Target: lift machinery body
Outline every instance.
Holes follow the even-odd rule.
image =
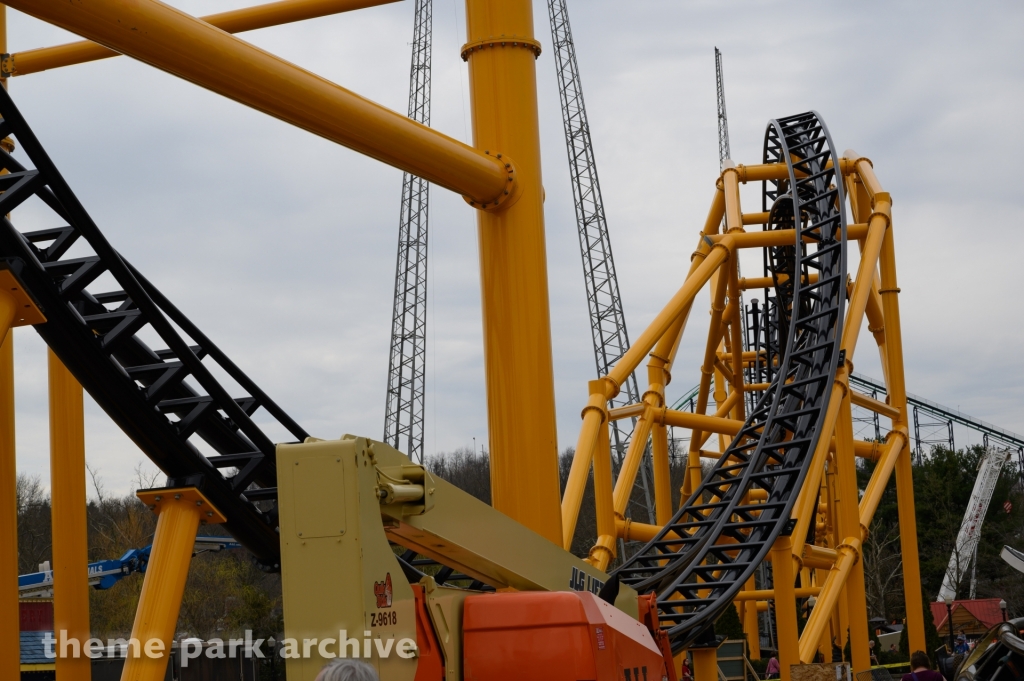
[[[624,679],[626,675],[656,680],[668,677],[668,665],[651,628],[640,622],[641,610],[650,611],[633,590],[623,584],[611,605],[598,595],[609,576],[428,471],[385,443],[347,435],[339,440],[317,440],[278,446],[278,479],[285,636],[317,653],[288,660],[288,676],[311,679],[327,660],[339,655],[364,658],[388,680],[540,678]],[[490,591],[439,585],[432,575],[418,572],[395,551],[410,551],[454,569]]]

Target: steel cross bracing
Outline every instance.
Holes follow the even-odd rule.
[[[573,195],[589,309],[597,376],[605,376],[630,346],[617,278],[585,104],[568,13],[566,0],[547,0]],[[610,433],[611,445],[619,464],[627,449],[632,430],[626,424],[635,425],[635,420],[612,421]],[[609,407],[640,403],[640,393],[635,375],[631,373],[617,397],[609,401]],[[651,476],[649,451],[645,451],[640,478],[645,498],[647,516],[654,518],[649,482]]]
[[[845,304],[846,260],[846,219],[842,183],[836,179],[834,167],[837,157],[824,124],[814,112],[771,121],[766,132],[764,163],[787,163],[790,180],[765,183],[765,196],[772,206],[769,223],[772,228],[796,228],[795,244],[774,259],[805,275],[814,270],[819,276],[815,283],[808,277],[791,277],[792,287],[779,288],[778,294],[789,312],[787,344],[774,380],[747,419],[745,425],[690,498],[650,543],[612,574],[642,593],[656,592],[660,619],[675,652],[687,647],[709,628],[765,559],[777,537],[791,530],[791,513],[820,436],[838,363]],[[751,503],[747,492],[756,488],[768,493],[765,503]],[[736,543],[718,543],[721,538]]]
[[[0,267],[11,271],[48,320],[34,328],[105,412],[168,477],[168,486],[196,486],[227,519],[225,527],[268,570],[279,569],[280,555],[277,531],[275,442],[252,417],[262,408],[261,420],[301,441],[309,435],[246,376],[236,365],[109,244],[57,170],[4,89],[0,87],[0,137],[13,136],[35,168],[27,168],[0,149],[0,166],[9,173],[0,176],[0,216],[6,216],[33,196],[50,209],[51,228],[22,233],[6,218],[0,218]],[[247,394],[235,398],[215,375],[226,375]],[[95,283],[112,279],[115,287],[97,292],[86,289]],[[165,347],[153,350],[143,338],[157,338]],[[79,255],[67,257],[73,245]]]
[[[383,441],[406,453],[412,460],[422,463],[424,426],[429,198],[429,182],[419,177],[404,172],[400,218],[384,433]],[[430,118],[432,26],[432,0],[416,0],[408,114],[411,119],[429,126]]]

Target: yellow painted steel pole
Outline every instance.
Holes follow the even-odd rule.
[[[158,515],[150,559],[136,611],[131,638],[140,642],[136,648],[129,651],[121,677],[121,681],[163,681],[176,628],[182,597],[187,579],[197,531],[201,523],[215,524],[224,522],[224,518],[196,488],[141,490],[137,496]]]
[[[601,425],[593,468],[596,520],[598,540],[588,556],[588,561],[595,565],[600,564],[607,566],[615,556],[617,531],[613,502],[611,451],[608,425]]]
[[[609,391],[611,397],[617,394],[619,389],[626,379],[684,312],[688,311],[693,300],[699,292],[723,263],[731,256],[732,241],[729,234],[720,241],[713,244],[705,258],[668,303],[625,353],[605,379],[610,382]]]
[[[395,2],[398,0],[282,0],[277,2],[204,16],[202,20],[228,33],[239,33]],[[120,56],[118,52],[91,41],[78,41],[50,47],[33,49],[12,54],[4,61],[3,70],[13,76],[21,76],[56,68]]]
[[[91,677],[91,660],[82,653],[82,647],[90,637],[86,495],[83,391],[81,386],[50,349],[48,356],[51,459],[52,559],[54,606],[54,635],[56,639],[56,675],[62,681],[89,681]]]
[[[10,0],[7,5],[304,129],[477,201],[489,203],[504,199],[516,168],[506,168],[504,162],[351,92],[183,12],[154,0],[93,0],[89,2],[62,2],[55,0]],[[516,162],[524,163],[531,175],[529,154],[522,150]],[[509,120],[515,120],[519,131],[531,125],[509,112]],[[495,151],[514,154],[516,150],[493,147]],[[515,79],[499,69],[501,78]]]
[[[712,377],[714,373],[714,359],[721,335],[722,318],[725,307],[724,301],[727,290],[728,273],[724,267],[719,270],[718,280],[712,281],[711,302],[711,317],[703,362],[701,368],[701,377],[694,416],[700,416],[706,414]],[[681,503],[685,502],[699,486],[702,475],[699,454],[702,441],[700,431],[694,428],[691,433],[687,467]]]
[[[492,492],[493,506],[556,544],[563,545],[558,466],[555,410],[535,62],[540,45],[534,40],[532,4],[529,0],[466,0],[467,44],[462,50],[468,62],[475,147],[513,163],[519,186],[502,205],[478,212],[478,235],[480,252],[484,348],[487,385]]]
[[[15,316],[16,301],[9,292],[0,289],[0,679],[20,679],[18,561],[18,550],[16,484],[15,408],[12,322]],[[5,21],[4,7],[0,5],[0,21]],[[0,29],[0,36],[5,36],[5,31]]]
[[[12,330],[18,303],[10,291],[0,287],[0,679],[20,679],[20,616],[19,612],[17,506],[16,491],[17,480],[16,459],[14,372],[13,353],[14,335]],[[0,53],[7,51],[6,7],[0,4]],[[0,82],[6,88],[6,78]]]
[[[909,443],[906,443],[896,461],[895,467],[901,547],[903,558],[904,590],[907,616],[908,638],[911,650],[924,650],[925,644],[922,591],[921,587],[911,457]],[[880,255],[881,289],[889,372],[888,387],[890,404],[900,409],[901,414],[897,425],[907,428],[908,418],[904,373],[901,329],[893,234],[891,227],[886,234]]]
[[[790,681],[791,675],[790,666],[799,663],[799,655],[798,622],[796,609],[795,576],[793,568],[792,543],[789,536],[780,536],[772,547],[771,554],[774,588],[774,600],[776,616],[780,668],[780,680]]]
[[[840,413],[836,422],[836,454],[838,495],[837,506],[839,534],[847,538],[843,543],[849,543],[849,539],[861,537],[860,514],[856,473],[856,464],[852,445],[854,435],[850,397],[846,394],[842,400]],[[871,665],[868,644],[869,637],[863,562],[858,555],[845,580],[845,586],[848,608],[852,663],[854,674],[869,670]],[[859,546],[854,546],[859,554]]]
[[[588,402],[581,415],[583,421],[576,449],[561,503],[562,528],[563,536],[562,545],[567,551],[571,547],[581,502],[583,497],[594,451],[599,441],[601,428],[607,430],[607,401],[604,396],[602,380],[595,380],[588,383],[590,394]]]
[[[742,610],[741,620],[743,625],[744,633],[747,639],[749,650],[749,658],[755,660],[761,659],[758,616],[758,610],[756,602],[745,604]],[[749,593],[756,589],[755,577],[751,577],[746,584],[743,593]]]
[[[818,651],[821,638],[830,620],[830,616],[837,604],[842,591],[842,587],[855,563],[857,562],[860,549],[860,540],[856,537],[850,537],[838,549],[840,558],[830,570],[801,636],[799,646],[799,656],[802,663],[813,663],[814,655]]]
[[[717,662],[717,648],[713,647],[694,648],[689,649],[693,659],[694,668],[693,669],[694,681],[719,681],[719,668]]]

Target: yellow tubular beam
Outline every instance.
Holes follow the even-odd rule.
[[[881,210],[872,212],[853,290],[848,303],[841,345],[846,351],[847,366],[837,371],[837,383],[833,387],[822,431],[828,433],[833,432],[838,415],[837,400],[848,391],[848,374],[852,367],[852,362],[860,329],[873,283],[873,275],[885,237],[889,230],[889,204],[886,194],[886,201],[882,202]],[[807,528],[813,517],[814,490],[819,486],[825,455],[823,448],[830,444],[823,437],[818,444],[809,469],[808,477],[799,494],[793,517],[797,518],[797,526],[793,533],[797,559],[800,558]]]
[[[792,556],[792,545],[789,536],[780,536],[776,541],[771,551],[774,582],[774,589],[780,668],[780,680],[790,681],[790,666],[799,662],[799,642],[797,629],[798,624],[795,599],[797,594],[794,586],[795,579]]]
[[[764,590],[744,590],[739,592],[734,598],[734,600],[747,601],[772,600],[776,599],[776,591],[769,589]],[[818,596],[821,591],[820,587],[803,587],[791,589],[792,593],[795,598],[807,598],[813,596]]]
[[[577,446],[561,503],[562,533],[562,547],[568,551],[571,546],[579,511],[592,461],[595,447],[599,441],[601,430],[607,431],[606,419],[607,415],[602,381],[597,380],[588,382],[590,398],[581,415],[583,420]]]
[[[841,410],[835,425],[837,449],[835,459],[836,463],[838,488],[837,509],[839,536],[850,537],[860,537],[861,531],[855,458],[853,451],[853,433],[851,403],[847,395],[842,401]],[[853,671],[855,675],[870,669],[871,664],[868,646],[868,626],[865,586],[862,561],[858,561],[851,567],[844,584],[847,599]]]
[[[228,33],[240,33],[394,2],[398,0],[283,0],[278,2],[204,16],[201,20]],[[119,53],[91,41],[80,41],[11,54],[8,62],[4,64],[4,70],[14,76],[26,75],[54,68],[83,63],[119,56]]]
[[[138,497],[159,515],[149,563],[136,611],[131,637],[144,646],[153,646],[153,652],[144,647],[141,655],[127,657],[121,678],[127,681],[162,681],[165,677],[170,649],[174,636],[197,531],[201,522],[220,523],[225,520],[195,487],[139,491]]]
[[[0,554],[0,678],[20,679],[19,662],[19,623],[18,558],[15,425],[13,339],[11,328],[17,304],[14,298],[6,291],[0,289],[0,547],[4,547]],[[0,5],[0,17],[3,17],[3,9]],[[0,28],[0,36],[4,35]]]
[[[649,409],[637,421],[630,440],[628,449],[615,483],[613,495],[613,507],[616,515],[624,516],[626,511],[630,495],[634,487],[635,479],[645,451],[653,420]]]
[[[501,206],[477,213],[481,276],[481,292],[493,507],[558,545],[564,541],[561,520],[557,441],[538,112],[532,6],[531,0],[466,0],[467,45],[464,50],[468,61],[474,141],[477,148],[506,154],[514,160],[518,186]],[[491,42],[494,36],[516,36],[513,44]]]
[[[51,460],[52,538],[54,609],[54,629],[57,642],[56,675],[63,681],[88,681],[91,677],[91,660],[81,653],[81,648],[90,637],[85,462],[84,435],[83,389],[52,351],[48,352]],[[76,658],[73,643],[64,651],[61,645],[61,631],[68,641],[76,641],[79,652]]]
[[[859,503],[859,511],[860,523],[865,537],[871,522],[900,454],[908,446],[908,436],[901,432],[894,432],[891,436],[884,456],[880,459],[864,492]]]
[[[589,560],[593,565],[602,564],[606,567],[615,556],[615,548],[617,533],[612,494],[612,474],[609,430],[606,425],[600,428],[597,450],[593,465],[596,519],[598,540],[596,545],[590,551]]]
[[[911,650],[925,649],[924,625],[912,471],[909,446],[905,445],[896,461],[895,470],[896,476],[901,548],[903,555],[904,592],[906,601],[908,636]],[[898,299],[898,289],[893,235],[891,227],[886,233],[880,257],[881,289],[886,337],[887,366],[889,371],[887,387],[891,404],[901,410],[898,425],[905,428],[908,421],[902,347],[901,326]],[[866,161],[857,164],[862,180],[869,169],[869,165]],[[873,200],[877,199],[879,192],[874,192]],[[874,178],[872,170],[869,177]]]
[[[750,659],[757,660],[761,659],[757,601],[747,603],[743,603],[741,619],[745,636],[747,641]],[[740,593],[745,593],[754,590],[756,585],[755,577],[751,577],[745,585],[745,589]]]
[[[625,353],[606,378],[612,385],[605,388],[611,392],[609,398],[617,394],[618,389],[675,321],[689,306],[695,297],[723,262],[729,258],[732,243],[727,235],[725,240],[714,245],[706,257],[664,308]]]
[[[798,519],[793,534],[792,545],[796,559],[802,560],[803,548],[806,539],[808,527],[815,517],[815,503],[818,489],[825,462],[832,444],[831,438],[821,437],[816,446],[808,472],[795,504],[792,517]],[[837,369],[821,433],[832,433],[840,411],[841,400],[848,389],[848,376],[846,367],[842,366]]]
[[[838,602],[844,584],[851,569],[858,560],[860,541],[857,537],[849,537],[838,549],[839,558],[831,569],[819,594],[800,638],[799,653],[800,662],[806,664],[814,661],[814,655],[817,651],[820,639]]]
[[[732,393],[729,397],[736,397],[736,402],[734,406],[733,418],[745,422],[745,406],[743,398],[744,388],[744,381],[741,356],[743,351],[742,328],[741,318],[744,313],[740,308],[740,291],[738,287],[738,268],[735,263],[729,263],[729,293],[731,300],[731,306],[734,312],[729,321],[731,335],[730,340],[732,355]]]
[[[491,203],[503,197],[509,182],[509,171],[496,155],[499,151],[514,157],[518,168],[533,170],[531,159],[509,148],[483,147],[493,153],[486,154],[349,91],[185,13],[155,0],[96,0],[92,2],[53,2],[49,0],[12,0],[6,5],[72,32],[330,140],[480,202]],[[520,131],[531,126],[520,120]],[[477,136],[477,142],[490,142]]]
[[[667,409],[659,410],[659,421],[666,425],[735,436],[742,428],[745,422],[732,419],[722,418]],[[728,402],[723,406],[729,406]]]
[[[887,404],[862,393],[851,390],[851,400],[854,404],[892,419],[897,419],[899,415],[899,410]]]
[[[792,245],[796,237],[795,230],[779,230],[732,233],[734,247],[738,249],[761,248]],[[848,239],[858,239],[863,237],[867,230],[867,224],[848,224]],[[708,236],[714,242],[720,241],[728,235]],[[804,236],[805,243],[812,243],[813,239]]]
[[[720,672],[717,662],[717,648],[713,647],[701,648],[691,647],[690,651],[693,661],[693,675],[694,681],[719,681],[719,676]]]
[[[663,424],[655,423],[652,427],[652,457],[655,498],[655,510],[656,522],[660,525],[668,523],[672,516],[672,497],[670,473],[670,466],[667,436],[667,429]]]
[[[722,268],[716,281],[712,283],[711,300],[711,316],[705,350],[705,354],[701,369],[701,375],[694,416],[703,417],[706,413],[717,350],[720,343],[722,320],[728,272]],[[702,475],[699,457],[699,452],[702,441],[702,433],[696,425],[691,425],[692,430],[688,455],[688,461],[680,504],[684,504],[691,494],[698,488]],[[665,421],[666,425],[678,426],[679,424]],[[668,417],[668,409],[664,414]]]

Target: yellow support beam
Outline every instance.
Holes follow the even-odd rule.
[[[468,62],[474,141],[474,146],[501,157],[503,174],[514,172],[518,185],[500,194],[500,205],[477,212],[481,276],[481,291],[493,506],[558,545],[564,543],[560,498],[553,368],[549,306],[535,59],[541,49],[535,38],[531,0],[466,0],[467,43],[461,53]]]
[[[224,518],[196,488],[185,488],[142,490],[136,495],[158,515],[158,519],[149,562],[137,608],[131,638],[140,642],[141,649],[130,650],[121,675],[122,681],[163,681],[165,675],[194,547],[196,534],[200,524],[217,524],[225,522]]]
[[[10,0],[7,5],[301,128],[468,197],[475,202],[490,204],[507,199],[516,173],[495,155],[520,151],[518,161],[530,167],[531,160],[521,156],[526,151],[484,146],[489,155],[362,97],[183,12],[154,0],[95,0],[88,2],[54,2],[50,0]],[[519,132],[527,125],[516,125]]]
[[[17,302],[11,293],[0,288],[0,548],[0,656],[0,679],[20,679],[19,662],[19,623],[18,558],[17,511],[16,478],[15,404],[12,324],[14,320]],[[0,5],[0,17],[4,17],[4,9]],[[0,36],[5,35],[0,28]]]
[[[233,34],[316,18],[364,8],[392,3],[399,0],[282,0],[267,4],[203,16],[201,20],[228,33]],[[4,59],[2,67],[3,72],[12,76],[23,76],[55,68],[90,62],[118,56],[118,52],[91,41],[78,41],[71,43],[13,53]]]
[[[86,485],[83,388],[50,349],[48,355],[51,459],[52,563],[54,603],[54,635],[57,640],[55,661],[57,677],[62,681],[89,681],[91,677],[91,660],[82,653],[82,647],[90,637],[89,605]]]

